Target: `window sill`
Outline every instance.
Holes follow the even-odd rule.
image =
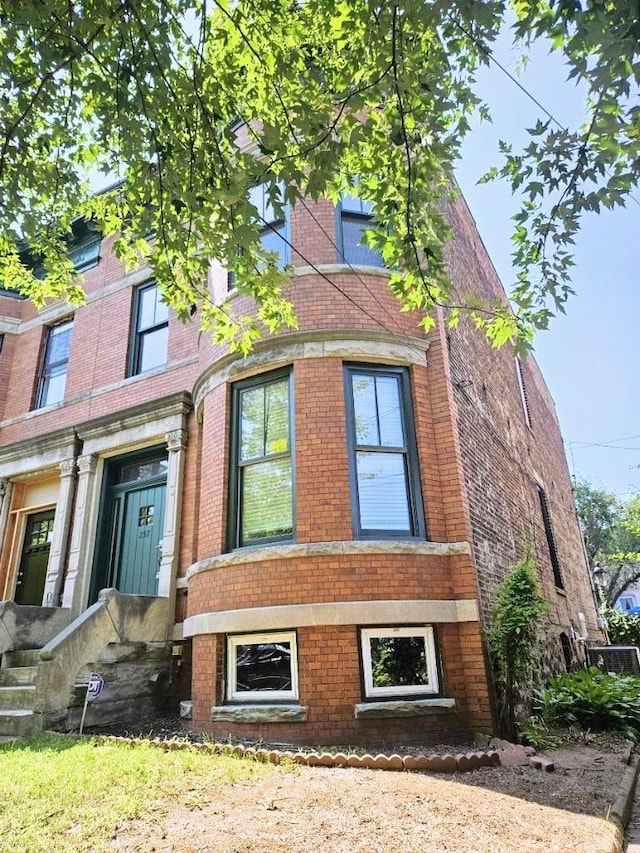
[[[303,722],[307,720],[308,707],[295,704],[285,704],[281,705],[271,704],[262,705],[234,705],[212,706],[211,711],[211,717],[212,721],[251,723]]]
[[[355,705],[355,719],[369,719],[415,717],[444,713],[455,710],[455,699],[439,697],[431,699],[408,700],[374,701],[365,702]]]

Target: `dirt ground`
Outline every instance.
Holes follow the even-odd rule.
[[[567,741],[561,747],[545,754],[556,763],[552,774],[526,766],[486,768],[469,773],[450,775],[295,766],[275,769],[274,774],[258,781],[238,783],[210,790],[187,791],[167,812],[123,828],[112,841],[114,853],[314,853],[319,850],[343,853],[448,853],[613,853],[617,834],[606,818],[618,792],[626,766],[629,744],[612,738],[591,738]]]

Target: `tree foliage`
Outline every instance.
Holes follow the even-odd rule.
[[[83,299],[67,250],[73,218],[85,216],[106,234],[118,234],[117,252],[130,266],[147,261],[171,305],[185,320],[197,304],[203,327],[247,349],[263,327],[273,330],[296,323],[286,295],[287,275],[259,245],[260,217],[248,194],[252,184],[266,180],[274,207],[355,191],[374,203],[379,226],[368,234],[391,271],[390,286],[405,307],[427,313],[439,305],[465,304],[496,345],[546,325],[551,310],[562,309],[569,292],[570,247],[584,212],[621,204],[638,179],[640,139],[637,0],[548,2],[541,0],[400,0],[391,4],[360,0],[161,0],[29,0],[0,4],[0,276],[4,286],[16,287],[40,304],[51,298]],[[570,76],[584,83],[588,98],[586,127],[564,132],[541,123],[530,130],[531,144],[519,154],[505,144],[505,164],[497,170],[525,198],[514,237],[520,275],[514,294],[515,314],[501,303],[478,305],[471,296],[452,294],[442,255],[449,232],[442,203],[454,193],[452,170],[473,111],[487,112],[474,93],[475,69],[486,62],[506,16],[515,14],[514,38],[521,47],[542,37],[566,57]],[[206,270],[212,258],[231,270],[238,288],[257,297],[258,320],[233,316],[230,307],[213,304],[206,289]],[[93,171],[119,178],[121,185],[94,198],[89,179]],[[25,261],[25,242],[47,274],[41,281]]]
[[[576,503],[591,569],[597,566],[594,579],[602,604],[613,607],[620,596],[631,586],[640,580],[640,495],[626,502],[621,502],[612,494],[592,486],[588,482],[578,481],[575,490]]]

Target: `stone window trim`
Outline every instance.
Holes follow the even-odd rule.
[[[368,363],[344,363],[345,396],[353,526],[355,539],[384,539],[399,540],[427,538],[420,479],[417,447],[412,407],[412,399],[409,370],[403,366],[390,366]],[[362,418],[356,398],[356,383],[358,377],[373,380],[375,399],[369,420],[378,421],[374,437],[359,435]],[[397,518],[382,520],[379,526],[374,523],[375,504],[381,502],[381,496],[388,497],[389,485],[383,481],[391,476],[402,480],[395,507]],[[393,412],[379,397],[378,385],[386,381],[395,382],[396,407]],[[397,433],[392,437],[383,437],[384,422],[388,420],[395,422],[389,431]],[[378,471],[359,471],[361,459],[365,464],[381,465]],[[384,464],[393,461],[396,470],[390,467],[385,476]],[[367,487],[366,498],[362,491],[363,482]],[[379,485],[372,487],[377,476]],[[369,504],[370,509],[365,509],[365,499]],[[367,521],[366,512],[371,516]]]
[[[272,631],[270,632],[227,635],[227,659],[226,702],[230,704],[238,703],[244,706],[248,703],[290,706],[294,703],[298,705],[299,697],[297,650],[297,636],[295,631]],[[263,670],[258,679],[264,686],[258,689],[241,689],[238,678],[241,650],[254,645],[258,649],[262,648],[262,661],[249,662],[247,666]],[[288,673],[284,676],[289,685],[278,687],[278,682],[282,680],[282,666],[277,663],[273,665],[269,658],[269,647],[276,649],[288,647]]]
[[[354,708],[354,718],[359,719],[374,719],[420,717],[455,712],[456,708],[456,699],[446,697],[438,697],[429,699],[418,699],[369,701],[356,704]]]
[[[436,637],[433,625],[396,625],[361,627],[359,633],[362,674],[362,687],[364,699],[369,702],[380,700],[424,699],[430,697],[440,697],[440,679]],[[397,639],[419,639],[423,641],[424,661],[426,672],[426,683],[419,683],[418,677],[413,683],[403,684],[377,685],[376,680],[373,644],[377,641],[394,640]]]

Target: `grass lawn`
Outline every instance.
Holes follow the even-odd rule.
[[[99,853],[111,848],[112,839],[127,822],[136,819],[160,818],[174,805],[198,807],[198,790],[227,786],[240,781],[258,780],[268,774],[282,774],[283,769],[233,757],[198,753],[192,750],[167,751],[142,743],[133,747],[115,743],[98,744],[91,741],[43,735],[26,741],[0,745],[0,852],[6,853],[64,853],[84,850]]]

